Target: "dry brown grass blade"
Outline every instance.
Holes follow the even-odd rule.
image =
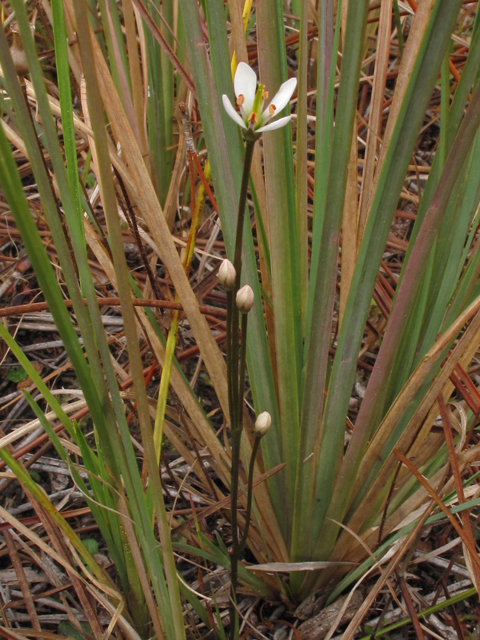
[[[383,572],[381,565],[384,561],[383,557],[378,563],[371,549],[361,537],[344,525],[336,521],[333,521],[345,530],[349,534],[356,539],[360,546],[365,550],[366,554],[372,558],[374,564],[367,572],[357,583],[353,589],[346,598],[340,610],[325,639],[326,640],[331,640],[337,628],[341,623],[344,614],[352,599],[357,588],[366,577],[377,567],[382,576]],[[392,597],[395,601],[397,600],[394,588],[389,580],[387,580],[386,585]]]
[[[447,376],[443,376],[434,383],[434,388],[430,390],[427,403],[421,406],[413,417],[402,441],[403,445],[407,450],[415,434],[415,446],[408,450],[410,456],[415,456],[414,449],[420,440],[420,448],[428,449],[432,454],[436,452],[435,443],[424,442],[427,438],[432,425],[439,413],[436,398],[443,385],[445,399],[450,396],[453,385]],[[361,530],[367,506],[381,494],[384,484],[391,477],[398,462],[396,457],[392,454],[388,461],[388,468],[384,465],[372,487],[360,504],[349,523],[349,527],[355,531]],[[408,515],[421,506],[428,494],[421,486],[416,493],[389,517],[383,526],[383,537],[387,535],[400,525]],[[355,561],[363,557],[363,551],[358,549],[346,533],[341,533],[332,555],[332,559],[346,559]],[[479,308],[480,299],[477,299],[457,320],[446,335],[440,339],[440,343],[441,351],[463,325]],[[462,346],[457,354],[465,350],[459,361],[466,367],[477,350],[480,339],[480,330],[474,337],[471,332],[467,337],[462,337]],[[365,532],[362,536],[369,546],[374,547],[378,541],[378,528],[373,528]],[[474,459],[477,454],[478,445],[464,452],[461,457],[461,464],[465,465]],[[431,479],[432,484],[438,487],[442,485],[447,468],[445,465]],[[445,490],[453,490],[453,480],[446,485]],[[400,394],[396,402],[409,401]],[[410,393],[407,382],[404,392]],[[453,360],[447,370],[456,364]],[[422,427],[421,425],[426,414],[428,415]],[[446,337],[446,343],[441,342]],[[426,355],[433,355],[433,351]],[[385,420],[389,418],[388,413]]]
[[[394,96],[389,112],[389,116],[383,137],[382,146],[380,152],[374,181],[373,190],[375,190],[384,160],[405,94],[429,18],[434,4],[434,0],[424,0],[419,6],[414,17],[405,48],[396,83]]]
[[[358,241],[357,235],[358,223],[358,190],[357,186],[358,164],[358,156],[357,127],[355,119],[350,158],[347,170],[347,181],[342,220],[341,265],[340,301],[339,316],[339,328],[340,328],[344,313],[355,267]]]
[[[375,599],[389,579],[391,574],[396,568],[411,545],[416,539],[418,534],[431,512],[432,507],[429,505],[417,524],[406,538],[400,545],[375,585],[370,591],[366,597],[362,605],[344,632],[341,640],[351,640],[354,636],[357,629],[366,614],[369,610]]]
[[[139,135],[139,147],[143,158],[147,167],[149,166],[149,155],[144,115],[145,108],[140,59],[138,52],[137,36],[135,26],[135,19],[133,7],[131,0],[122,0],[122,5],[126,35],[126,40],[128,52],[128,60],[132,89],[133,104]]]
[[[438,449],[433,441],[437,437],[430,434],[431,429],[439,414],[438,403],[435,401],[430,410],[412,446],[409,450],[409,455],[417,460],[420,467],[430,459]],[[477,345],[472,341],[457,365],[465,369],[468,367],[477,350]],[[446,402],[451,395],[454,387],[450,376],[443,389],[443,396]],[[430,439],[432,441],[429,445]]]
[[[381,3],[377,37],[377,44],[375,66],[366,144],[362,183],[361,185],[358,228],[358,247],[361,242],[373,196],[373,181],[376,164],[376,160],[382,125],[384,96],[390,52],[391,26],[392,20],[392,0]]]
[[[146,152],[145,137],[142,133],[145,129],[142,122],[138,122],[136,109],[135,110],[124,65],[121,57],[120,48],[124,46],[123,42],[119,45],[116,32],[113,23],[110,7],[107,3],[105,7],[106,23],[108,24],[109,36],[117,71],[119,85],[122,95],[125,112],[131,127],[135,135],[143,156],[146,157]],[[137,36],[134,34],[135,42]],[[103,29],[107,29],[106,24]],[[124,18],[126,24],[126,16]],[[136,47],[135,43],[134,52]]]
[[[346,565],[349,567],[355,566],[355,563],[336,561],[313,561],[311,562],[281,563],[273,562],[262,564],[248,566],[246,568],[254,572],[257,571],[261,572],[282,573],[288,573],[298,571],[304,572],[305,571],[314,571],[335,566]]]
[[[269,525],[269,521],[262,509],[262,500],[258,498],[260,488],[264,487],[266,480],[282,469],[286,465],[282,464],[260,475],[254,476],[253,488],[256,499],[258,513],[260,517],[260,524],[252,517],[249,530],[249,541],[251,550],[258,562],[263,563],[269,559],[268,554],[273,558],[288,558],[288,553],[283,542],[283,538],[275,535],[275,527]],[[208,517],[220,510],[229,510],[230,506],[230,495],[217,500],[214,504],[197,510],[196,516],[203,519]],[[187,521],[181,524],[176,524],[171,533],[181,533],[184,529],[192,523]],[[245,508],[246,503],[244,491],[240,490],[238,494],[239,499]],[[238,514],[239,522],[239,526],[244,527],[244,521],[243,512]]]
[[[69,562],[67,561],[51,547],[30,528],[23,524],[0,505],[0,517],[7,522],[20,534],[30,541],[44,553],[46,554],[63,567],[66,571],[71,570],[75,571],[76,575],[80,580],[84,580],[76,570],[72,568]],[[100,584],[93,576],[90,576],[93,582],[110,597],[116,600],[121,600],[121,596],[117,590],[110,586],[104,584]]]
[[[0,626],[0,637],[6,638],[10,640],[24,640],[25,638],[32,637],[40,638],[43,640],[66,640],[65,636],[61,636],[50,632],[44,631],[38,631],[27,629],[17,629],[14,631]]]
[[[78,576],[77,572],[73,570],[68,551],[68,544],[59,536],[58,531],[50,516],[34,498],[34,497],[25,490],[26,495],[40,520],[53,547],[56,551],[65,561],[65,567],[81,606],[95,636],[98,637],[103,637],[103,629],[100,623],[94,606],[90,601],[86,593],[84,585],[84,580]]]
[[[177,204],[177,199],[180,189],[180,185],[185,166],[186,156],[186,143],[183,131],[183,127],[179,125],[179,138],[175,162],[168,192],[164,207],[164,213],[167,223],[168,228],[172,231],[175,223]]]
[[[6,136],[11,144],[15,147],[28,159],[26,148],[22,139],[20,135],[6,122],[2,119],[0,123]]]
[[[38,303],[33,303],[0,308],[0,318],[9,317],[15,315],[22,315],[40,311],[47,311],[49,307],[46,302],[40,302]],[[134,306],[155,308],[159,309],[183,311],[181,304],[170,300],[165,300],[138,298],[133,299]],[[203,306],[198,306],[202,313],[219,318],[226,319],[227,311],[218,307]],[[97,304],[101,307],[120,307],[120,299],[116,297],[98,297]],[[72,302],[68,299],[64,299],[65,307],[72,308]],[[87,300],[83,299],[83,304],[87,306]]]
[[[115,601],[121,604],[123,610],[123,604],[122,596],[113,587],[101,584],[90,574],[82,567],[95,587],[88,584],[84,577],[82,577],[71,563],[66,559],[62,553],[59,553],[50,546],[42,539],[30,528],[24,525],[1,506],[0,507],[0,517],[11,525],[18,532],[49,557],[60,565],[66,571],[70,578],[74,577],[78,583],[86,586],[90,591],[95,593],[95,597],[102,605],[106,609],[114,614],[118,608],[111,604],[106,597],[102,595],[102,592]],[[140,640],[138,635],[134,632],[130,624],[123,616],[118,616],[118,623],[125,635],[129,635],[136,640]],[[100,628],[98,637],[103,637],[103,629]],[[89,608],[90,604],[87,598],[85,603]],[[47,521],[47,528],[50,526]]]
[[[338,328],[340,328],[344,313],[355,265],[357,246],[357,230],[358,224],[357,220],[358,210],[357,168],[358,156],[357,127],[357,118],[354,119],[352,142],[349,161],[347,169],[347,180],[344,206],[342,216],[341,265],[340,302]],[[341,17],[341,40],[343,49],[346,30],[348,8],[349,2],[355,0],[344,0],[342,4]]]
[[[438,404],[436,401],[432,406],[412,446],[409,451],[409,455],[420,461],[429,459],[428,451],[426,451],[426,440],[430,437],[429,433],[439,413]],[[469,365],[477,350],[477,345],[473,341],[463,355],[458,364],[465,370]],[[454,385],[450,377],[443,388],[443,395],[446,402],[451,395],[454,389]]]
[[[211,515],[221,509],[230,507],[230,498],[229,496],[204,509],[198,510],[197,515],[200,518],[205,518]],[[285,465],[283,462],[282,464],[277,466],[265,473],[260,476],[255,478],[253,482],[253,488],[255,489],[259,484],[264,482],[275,474],[283,469]],[[242,497],[242,493],[243,492],[239,491],[239,498]],[[179,531],[184,525],[179,525]],[[176,529],[173,533],[177,532]]]
[[[3,537],[16,575],[18,580],[23,597],[25,601],[25,605],[33,627],[37,631],[41,630],[41,628],[36,611],[32,596],[26,576],[14,542],[11,534],[7,529],[3,533]]]
[[[244,5],[245,4],[243,0],[230,0],[229,5],[231,28],[231,32],[232,36],[229,41],[230,57],[231,58],[234,51],[238,62],[244,62],[248,64],[249,60],[243,26],[243,21],[242,17]]]
[[[432,488],[430,484],[420,473],[416,468],[401,451],[394,449],[394,453],[411,472],[428,492],[437,505],[445,515],[462,540],[463,544],[467,547],[471,558],[475,564],[478,570],[480,570],[480,558],[477,552],[474,544],[461,526],[445,505],[436,491]]]
[[[426,640],[416,611],[409,591],[408,586],[403,576],[401,576],[399,581],[401,590],[409,613],[409,617],[411,618],[414,629],[418,640]]]
[[[189,321],[224,413],[228,416],[228,399],[226,377],[226,366],[218,346],[214,340],[207,322],[199,312],[197,299],[186,276],[149,176],[136,141],[127,119],[101,51],[95,39],[92,39],[97,71],[102,97],[116,138],[121,144],[123,157],[128,159],[128,167],[123,167],[128,173],[130,180],[135,186],[133,196],[144,216],[160,252],[163,261],[169,273]]]
[[[152,34],[158,42],[166,54],[169,60],[193,95],[196,95],[195,88],[193,83],[187,72],[179,60],[150,15],[141,1],[142,0],[133,0],[136,7]]]
[[[388,535],[409,524],[419,516],[419,511],[422,511],[426,502],[430,497],[425,487],[421,486],[416,492],[387,518],[382,527],[382,539],[385,540]],[[449,477],[449,466],[447,463],[430,478],[430,484],[444,495],[454,490],[454,483],[453,478]],[[353,561],[359,561],[364,555],[361,549],[351,547],[348,552],[340,543],[335,557],[339,559],[347,559]],[[461,454],[459,462],[461,471],[475,460],[480,451],[480,446],[476,445]],[[378,526],[373,526],[362,534],[362,538],[369,548],[374,548],[378,545],[379,537],[379,530]]]
[[[438,396],[438,406],[442,418],[443,430],[445,434],[445,441],[447,445],[448,456],[452,470],[458,499],[458,504],[465,504],[465,498],[463,488],[462,477],[453,439],[452,430],[446,404],[442,392]],[[469,511],[463,510],[461,514],[463,529],[468,540],[471,548],[475,549],[475,545]],[[474,585],[480,585],[480,571],[474,562],[472,580]]]
[[[92,595],[108,613],[110,613],[112,617],[112,621],[118,622],[122,633],[125,637],[126,640],[141,640],[140,637],[132,626],[121,614],[120,605],[116,607],[110,602],[100,590],[92,585],[88,585],[88,590]]]
[[[366,480],[375,464],[377,457],[383,449],[394,427],[403,414],[417,391],[448,345],[455,337],[466,322],[471,321],[464,334],[438,374],[413,417],[397,443],[397,449],[407,451],[438,395],[445,385],[455,366],[470,349],[477,348],[480,343],[480,298],[477,298],[440,338],[422,360],[391,407],[371,441],[359,469],[357,487],[361,487]],[[359,531],[369,510],[365,507],[379,495],[393,472],[396,464],[396,459],[392,452],[386,461],[369,491],[362,501],[349,523],[352,530]]]
[[[442,419],[449,459],[452,470],[459,504],[465,504],[465,499],[460,469],[453,439],[452,430],[445,401],[442,392],[438,397],[437,401]],[[473,582],[478,591],[480,587],[480,566],[471,558],[470,548],[476,549],[472,528],[470,520],[469,511],[463,510],[461,513],[462,524],[466,539],[469,541],[469,549],[462,540],[467,566]]]

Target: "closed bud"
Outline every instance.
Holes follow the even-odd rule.
[[[218,277],[219,281],[223,287],[226,291],[230,291],[234,288],[235,284],[236,276],[236,271],[232,263],[228,259],[224,259],[221,264],[218,273]]]
[[[272,419],[270,414],[266,410],[258,415],[257,419],[255,423],[255,432],[260,438],[267,432],[271,425]]]
[[[247,314],[253,306],[254,300],[254,295],[253,291],[249,285],[245,285],[237,292],[236,299],[236,303],[238,308],[242,314]]]

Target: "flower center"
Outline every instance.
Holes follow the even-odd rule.
[[[255,118],[250,117],[248,120],[258,126],[261,121],[261,112],[263,104],[263,96],[265,88],[264,84],[259,84],[256,93],[252,110],[251,116],[255,116]]]

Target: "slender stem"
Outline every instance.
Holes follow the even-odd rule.
[[[239,455],[236,454],[240,451],[241,431],[238,429],[232,436],[232,456],[231,479],[231,519],[232,535],[231,568],[231,598],[230,613],[231,639],[234,640],[234,632],[235,626],[234,622],[236,614],[236,593],[238,569],[239,552],[238,529],[237,517],[238,511],[238,496],[239,474]]]
[[[246,143],[243,173],[240,195],[238,212],[234,260],[234,266],[236,270],[236,291],[240,286],[241,273],[242,265],[242,258],[241,258],[243,242],[243,230],[245,215],[248,187],[255,141],[251,141]]]
[[[232,375],[235,368],[232,362],[233,351],[232,348],[232,338],[233,332],[232,328],[235,304],[234,291],[227,291],[227,322],[226,333],[227,331],[226,344],[227,371],[228,395],[230,418],[230,425],[233,424],[234,418],[234,393],[233,389],[234,387]]]
[[[239,556],[241,551],[238,536],[238,496],[241,438],[243,426],[242,422],[245,375],[247,315],[242,315],[241,347],[239,343],[238,329],[239,325],[239,311],[236,305],[236,296],[240,287],[242,266],[243,226],[244,227],[248,188],[255,141],[248,141],[246,147],[238,210],[234,262],[236,273],[235,287],[228,295],[227,342],[227,366],[229,390],[229,402],[232,458],[231,467],[231,516],[232,538],[231,569],[230,639],[235,640],[237,624],[236,595]]]
[[[242,412],[243,408],[243,401],[245,384],[246,362],[246,354],[247,332],[247,326],[248,314],[242,314],[241,340],[240,345],[240,350],[239,373],[238,383],[239,411]],[[242,421],[240,415],[240,424]]]
[[[245,527],[243,535],[239,545],[238,553],[242,553],[247,541],[249,529],[253,494],[253,479],[255,462],[261,438],[261,436],[257,435],[254,444],[251,455],[249,469],[248,482],[247,489],[248,493],[247,498],[247,506],[245,518]]]
[[[232,388],[231,392],[232,398],[232,407],[230,407],[231,416],[230,414],[231,430],[232,436],[237,430],[241,430],[241,413],[239,409],[240,399],[238,391],[239,387],[238,378],[239,380],[239,311],[236,302],[237,286],[232,292],[233,303],[232,308],[231,335],[227,338],[231,351],[231,356],[230,358],[232,369],[229,379],[231,380]],[[233,448],[232,455],[233,457]]]

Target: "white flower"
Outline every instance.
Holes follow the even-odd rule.
[[[236,276],[236,271],[232,263],[228,259],[224,259],[221,264],[218,273],[218,279],[221,284],[226,291],[230,291],[234,288],[235,284]]]
[[[268,93],[264,89],[264,85],[259,85],[257,90],[257,78],[255,73],[247,63],[240,62],[237,67],[234,80],[234,88],[237,104],[240,108],[240,113],[237,112],[226,95],[222,96],[224,107],[228,115],[242,128],[258,134],[285,126],[290,121],[291,116],[284,117],[272,122],[269,121],[283,110],[288,103],[296,87],[297,82],[296,78],[292,78],[283,83],[277,93],[267,107],[263,109],[264,100],[268,98]]]
[[[258,436],[261,437],[267,432],[271,425],[272,419],[270,414],[266,410],[265,412],[260,413],[257,418],[255,424],[255,431]]]
[[[254,295],[253,291],[249,285],[245,285],[240,289],[238,291],[236,297],[236,304],[238,308],[242,314],[247,314],[253,306],[254,300]]]

